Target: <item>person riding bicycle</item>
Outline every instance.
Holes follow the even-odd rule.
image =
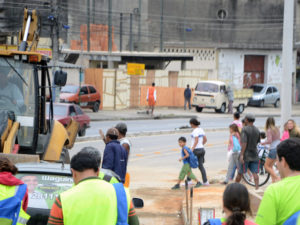
[[[263,175],[264,173],[264,164],[266,160],[266,158],[268,155],[268,151],[269,145],[262,145],[266,140],[266,136],[265,132],[260,132],[260,142],[257,146],[257,150],[260,161],[259,166],[260,174]]]
[[[257,152],[257,144],[259,143],[260,139],[260,133],[258,129],[254,126],[255,117],[251,114],[247,114],[245,118],[245,127],[243,127],[241,135],[241,148],[242,146],[241,152],[239,158],[241,165],[239,169],[238,174],[236,178],[236,182],[240,182],[243,174],[248,172],[248,168],[249,168],[254,178],[255,185],[256,189],[258,189],[259,179],[258,175],[259,159]]]

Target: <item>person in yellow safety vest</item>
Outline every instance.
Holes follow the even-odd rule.
[[[55,225],[59,224],[70,225],[80,225],[84,224],[93,225],[114,225],[119,223],[119,219],[120,213],[119,209],[122,205],[124,208],[124,201],[120,203],[118,193],[116,190],[115,186],[99,178],[99,169],[101,161],[101,157],[98,150],[92,147],[85,147],[78,153],[72,157],[70,165],[73,179],[75,184],[72,188],[60,194],[56,199],[52,207],[47,225]],[[125,189],[124,196],[126,192],[126,201],[125,210],[128,214],[130,207],[130,197],[128,189]]]
[[[30,217],[26,212],[28,203],[28,194],[27,185],[25,184],[14,176],[18,171],[17,167],[7,158],[3,156],[0,156],[0,225],[21,225],[26,224]]]

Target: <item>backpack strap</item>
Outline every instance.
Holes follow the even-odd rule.
[[[127,198],[126,193],[124,187],[122,183],[115,183],[113,185],[115,189],[117,198],[117,207],[118,211],[117,224],[122,225],[120,224],[124,225],[127,224],[128,213],[128,209]]]
[[[297,221],[300,215],[300,211],[299,211],[295,213],[288,218],[283,224],[284,225],[296,225],[297,223]]]

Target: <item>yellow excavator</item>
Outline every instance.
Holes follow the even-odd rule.
[[[0,154],[4,154],[10,158],[14,163],[40,161],[38,160],[69,162],[68,149],[72,148],[75,141],[79,126],[78,123],[72,120],[66,128],[57,121],[53,120],[53,111],[52,94],[51,89],[53,85],[62,86],[66,85],[67,74],[61,70],[54,72],[54,80],[50,76],[48,64],[50,60],[48,57],[37,52],[37,47],[39,38],[38,29],[38,16],[36,10],[32,10],[24,9],[24,17],[23,26],[19,36],[19,44],[18,49],[13,50],[8,46],[0,51],[0,150]],[[50,112],[46,113],[46,93],[50,93]]]

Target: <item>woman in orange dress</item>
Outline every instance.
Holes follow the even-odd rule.
[[[154,107],[156,102],[156,94],[155,83],[152,83],[152,86],[148,88],[147,95],[147,99],[149,108],[147,112],[148,114],[150,109],[151,109],[151,115],[153,116]]]

